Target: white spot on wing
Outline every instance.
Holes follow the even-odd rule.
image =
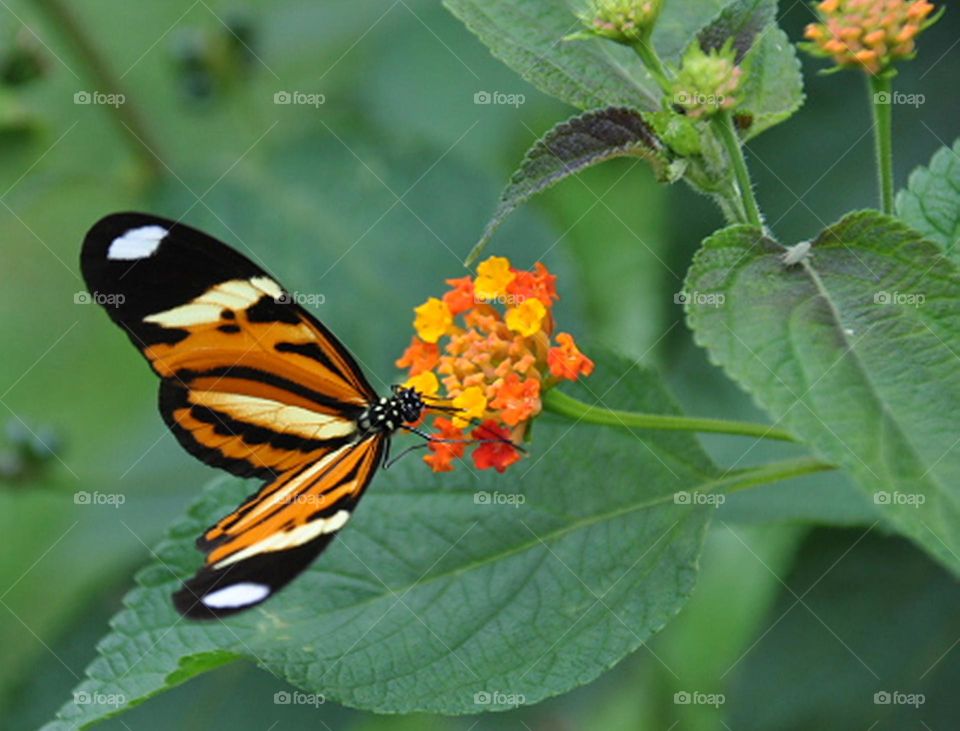
[[[204,605],[215,609],[236,608],[243,607],[260,602],[270,594],[271,590],[269,586],[262,584],[250,582],[242,582],[217,590],[201,598]]]
[[[108,249],[107,258],[113,260],[134,260],[149,257],[156,251],[162,240],[168,233],[167,229],[157,225],[149,225],[130,230],[112,241]]]

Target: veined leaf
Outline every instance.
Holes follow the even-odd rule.
[[[564,39],[582,27],[576,13],[576,3],[563,0],[444,0],[445,6],[455,15],[499,58],[525,79],[543,91],[583,110],[609,106],[627,106],[649,111],[659,109],[662,92],[634,51],[626,46],[602,39],[568,41]],[[653,43],[665,61],[675,61],[697,32],[714,17],[727,3],[722,0],[669,0],[654,30]]]
[[[480,239],[466,260],[468,266],[478,257],[495,231],[512,211],[536,194],[590,166],[618,157],[638,157],[649,161],[659,179],[671,182],[677,178],[683,169],[672,165],[669,153],[638,111],[621,107],[610,107],[576,116],[554,127],[529,150],[501,196],[497,209],[486,226]]]
[[[956,245],[960,235],[960,139],[951,148],[944,147],[934,154],[928,167],[920,167],[911,174],[907,188],[899,192],[896,202],[897,213],[905,222],[942,248],[956,263],[958,254]]]
[[[661,92],[633,49],[608,41],[596,40],[564,40],[582,26],[572,6],[560,0],[444,0],[445,6],[465,24],[493,53],[522,77],[543,91],[582,109],[619,105],[651,110],[658,108]]]
[[[347,705],[382,712],[432,711],[450,714],[473,713],[539,701],[592,680],[662,627],[682,606],[692,590],[709,508],[674,501],[675,492],[716,488],[717,472],[691,434],[629,431],[546,418],[538,422],[529,457],[503,476],[460,467],[453,475],[432,475],[419,460],[409,459],[379,477],[348,528],[313,567],[268,604],[224,622],[198,623],[178,618],[169,595],[200,564],[194,537],[246,495],[251,486],[232,479],[216,480],[157,550],[157,560],[138,575],[137,582],[78,691],[91,703],[66,705],[49,729],[80,729],[235,656],[246,657],[304,690]],[[625,359],[603,356],[587,384],[573,387],[578,397],[595,403],[594,393],[616,407],[666,413],[676,409],[656,378]]]
[[[687,292],[715,294],[707,300],[720,306],[687,305],[688,319],[698,342],[779,421],[830,461],[845,468],[873,498],[890,523],[960,574],[960,377],[960,274],[935,246],[896,219],[869,211],[852,214],[820,234],[805,257],[792,267],[783,262],[784,249],[751,227],[739,226],[726,229],[707,240],[688,275]]]
[[[792,116],[804,103],[803,81],[800,63],[796,50],[783,30],[771,25],[761,32],[743,61],[746,75],[736,113],[750,118],[749,124],[742,133],[743,138],[750,139]]]

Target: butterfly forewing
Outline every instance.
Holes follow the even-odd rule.
[[[257,476],[267,481],[259,492],[209,530],[197,543],[207,554],[206,566],[174,597],[178,609],[189,616],[210,617],[237,611],[262,602],[306,566],[345,523],[381,457],[386,436],[359,433],[357,419],[377,397],[348,352],[323,325],[292,300],[272,276],[230,247],[184,224],[144,214],[127,213],[108,216],[92,227],[85,240],[80,263],[90,292],[114,295],[97,300],[117,304],[106,308],[161,378],[159,410],[183,447],[206,463],[242,476]]]

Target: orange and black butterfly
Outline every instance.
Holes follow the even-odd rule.
[[[140,213],[119,213],[102,218],[86,235],[80,263],[89,291],[116,294],[107,310],[161,378],[158,408],[179,442],[195,457],[236,475],[266,480],[261,489],[199,537],[198,546],[206,555],[205,566],[172,597],[177,610],[190,618],[214,618],[244,610],[263,602],[305,569],[346,524],[375,471],[385,458],[391,434],[416,422],[428,406],[416,390],[395,386],[389,399],[378,396],[343,345],[260,268],[228,246],[184,224]]]

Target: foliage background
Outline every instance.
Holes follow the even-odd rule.
[[[460,269],[510,172],[536,137],[572,112],[519,80],[437,3],[417,0],[239,3],[208,0],[142,4],[90,1],[73,11],[125,86],[165,174],[159,186],[144,182],[138,156],[108,108],[73,104],[75,91],[96,89],[63,28],[51,20],[44,3],[11,2],[0,9],[0,41],[9,49],[17,37],[32,39],[48,66],[44,77],[0,95],[0,343],[0,421],[54,429],[63,442],[61,457],[38,475],[0,488],[0,648],[0,717],[3,728],[33,728],[48,720],[72,690],[150,547],[211,476],[168,436],[153,405],[154,378],[97,308],[73,303],[82,286],[76,262],[82,234],[102,214],[131,207],[177,217],[253,248],[292,290],[325,294],[319,313],[384,383],[396,378],[392,363],[409,337],[410,310]],[[958,710],[954,692],[960,664],[948,638],[960,636],[955,585],[911,547],[880,535],[870,503],[835,475],[807,478],[734,496],[720,509],[708,539],[696,594],[678,618],[650,643],[593,684],[537,706],[480,718],[428,719],[434,728],[705,729],[892,728],[947,728]],[[561,275],[564,317],[597,340],[662,369],[687,413],[749,419],[763,416],[693,345],[673,298],[698,243],[722,223],[712,205],[683,187],[659,188],[643,165],[615,161],[567,182],[506,223],[491,246],[527,266],[541,257]],[[821,77],[804,57],[808,102],[797,116],[750,143],[748,152],[761,204],[783,241],[806,239],[850,209],[875,204],[869,115],[856,74]],[[317,709],[273,704],[284,683],[246,664],[232,664],[150,701],[103,728],[273,728],[396,729],[424,727],[424,717],[379,717],[327,704]],[[960,15],[950,13],[922,38],[920,60],[905,66],[897,89],[926,95],[923,106],[896,108],[897,182],[902,187],[909,172],[957,135],[955,89]],[[224,21],[239,13],[250,21],[256,55],[243,74],[228,68],[207,99],[190,98],[177,53],[199,37],[223,39]],[[877,687],[928,693],[920,716],[871,703]],[[721,465],[739,460],[752,442],[719,437],[702,440]],[[780,23],[795,41],[812,16],[804,3],[782,4]],[[673,703],[675,691],[725,693],[721,709]],[[272,104],[278,90],[325,94],[321,108]],[[124,494],[122,507],[76,505],[73,496],[80,490]],[[520,107],[475,105],[479,90],[524,94]],[[743,465],[789,453],[786,446],[752,448]]]

